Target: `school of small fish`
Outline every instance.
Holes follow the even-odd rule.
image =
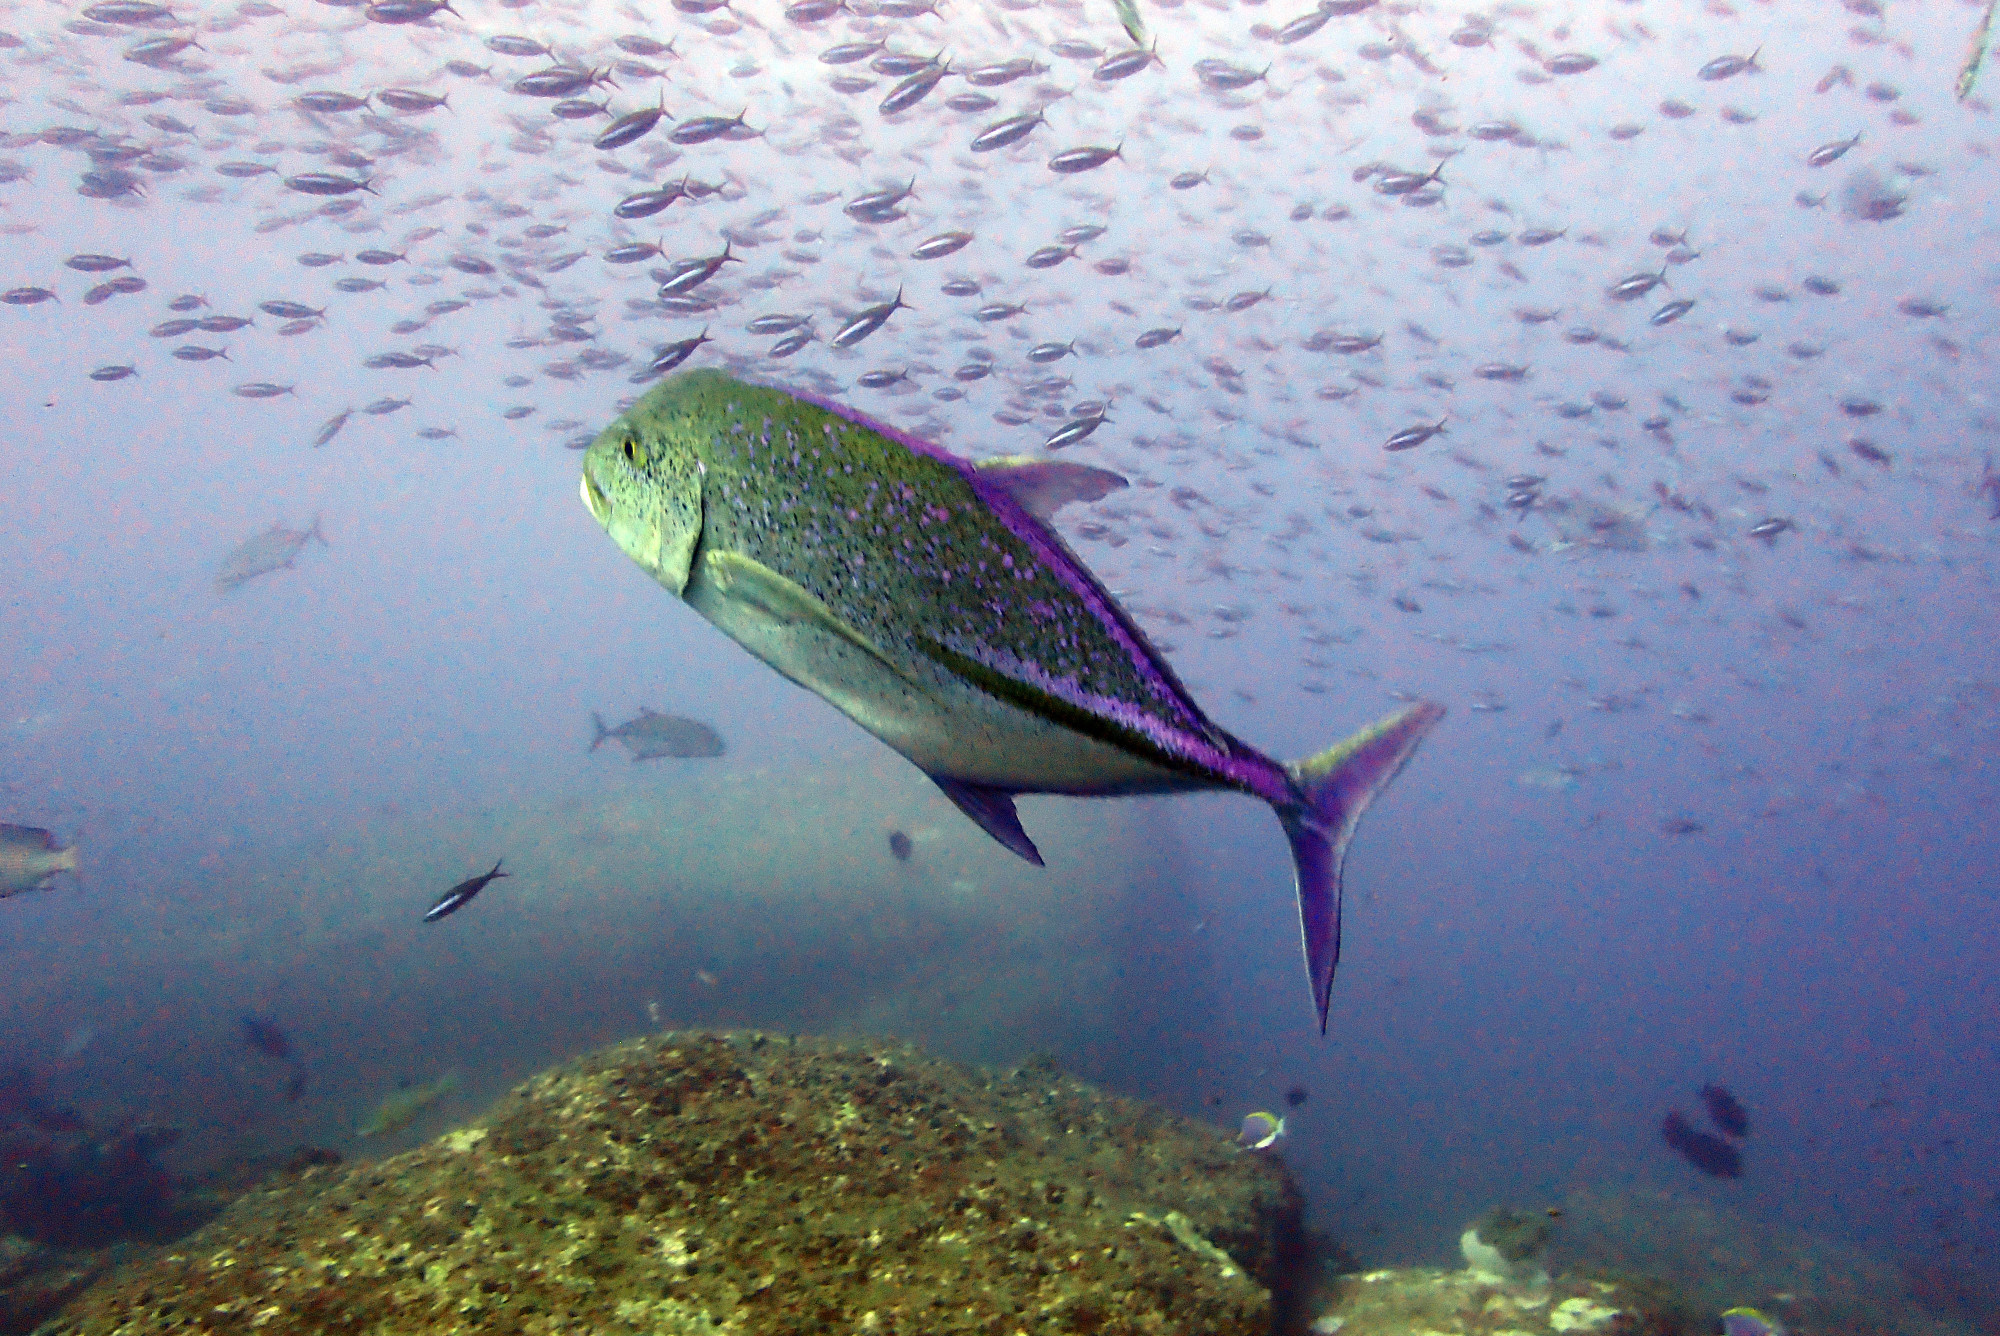
[[[1577,628],[1601,621],[1643,666],[1563,675],[1582,709],[1620,713],[1673,693],[1672,619],[1738,610],[1741,686],[1758,690],[1757,646],[1809,623],[1759,572],[1801,544],[1823,563],[1920,563],[1987,546],[2000,501],[1990,456],[2000,421],[1974,388],[1991,367],[1994,276],[1970,257],[1896,256],[1905,236],[1992,237],[1994,129],[1958,24],[1844,0],[1848,29],[1801,50],[1800,19],[1716,0],[1670,27],[1633,5],[1454,8],[1376,1],[680,0],[648,10],[601,0],[235,0],[229,3],[100,2],[1,14],[0,333],[30,350],[110,329],[126,353],[87,372],[94,395],[168,382],[194,413],[263,414],[306,468],[351,449],[582,448],[649,383],[688,363],[835,399],[973,457],[1071,451],[1134,482],[1062,526],[1165,647],[1177,629],[1227,640],[1260,615],[1297,622],[1300,692],[1323,694],[1354,622],[1418,617],[1521,580]],[[319,525],[254,534],[218,562],[218,589],[292,567]],[[1873,540],[1856,517],[1889,485],[1923,490],[1942,529]],[[132,258],[161,229],[260,263],[167,270]],[[1517,642],[1448,626],[1422,634],[1464,655],[1507,654]],[[1617,565],[1648,550],[1677,553],[1673,583]],[[77,250],[56,222],[83,208],[94,239]]]

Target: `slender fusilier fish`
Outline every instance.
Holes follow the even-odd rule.
[[[1973,35],[1955,87],[1957,99],[1964,102],[1971,95],[1992,49],[1996,8],[2000,6],[2000,0],[1989,0]]]
[[[500,870],[502,860],[497,860],[493,870],[459,883],[443,894],[424,915],[424,922],[434,922],[458,910],[467,904],[494,879],[510,876]]]
[[[584,455],[581,497],[615,542],[656,580],[765,663],[820,696],[921,768],[964,813],[1004,846],[1038,866],[1042,860],[1014,810],[1018,795],[1118,796],[1225,789],[1248,793],[1272,806],[1292,846],[1309,980],[1323,1033],[1338,954],[1341,864],[1358,819],[1444,712],[1420,701],[1322,753],[1288,765],[1261,754],[1208,719],[1134,622],[1054,531],[1048,520],[1064,502],[1097,499],[1126,484],[1117,474],[1080,464],[1019,458],[973,463],[839,406],[699,370],[667,378],[597,437]]]

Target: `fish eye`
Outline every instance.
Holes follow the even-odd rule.
[[[623,454],[627,461],[637,467],[644,467],[646,463],[646,453],[643,447],[633,438],[627,437],[623,445]]]

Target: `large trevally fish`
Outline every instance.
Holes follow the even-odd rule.
[[[59,873],[66,872],[80,876],[80,854],[75,845],[59,849],[53,835],[45,829],[0,823],[0,898],[37,889]]]
[[[308,530],[287,529],[281,522],[273,524],[270,529],[247,538],[225,557],[214,578],[218,592],[227,593],[256,577],[282,569],[292,569],[297,554],[312,540],[326,547],[327,541],[320,528],[320,517],[316,514]]]
[[[1338,954],[1341,864],[1358,819],[1444,712],[1421,701],[1320,754],[1289,765],[1264,755],[1210,721],[1136,625],[1047,522],[1064,501],[1097,499],[1125,480],[1083,465],[1019,459],[973,463],[838,406],[700,370],[665,379],[595,439],[583,458],[582,500],[619,546],[660,583],[774,669],[821,696],[922,769],[961,810],[1007,848],[1037,865],[1042,860],[1015,813],[1019,794],[1114,796],[1226,789],[1262,798],[1276,812],[1293,850],[1307,967],[1322,1033]]]

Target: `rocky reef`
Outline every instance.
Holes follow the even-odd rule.
[[[106,1260],[93,1252],[61,1250],[11,1233],[0,1236],[0,1333],[28,1333],[80,1293],[107,1268]]]
[[[1649,1280],[1568,1272],[1552,1277],[1544,1263],[1559,1212],[1494,1207],[1469,1226],[1460,1236],[1460,1249],[1467,1263],[1465,1270],[1422,1268],[1373,1270],[1342,1275],[1312,1298],[1320,1313],[1308,1329],[1317,1336],[1601,1336],[1708,1336],[1715,1324],[1688,1307],[1671,1288]]]
[[[1039,1062],[1000,1075],[926,1058],[903,1046],[784,1039],[755,1033],[672,1032],[618,1045],[551,1071],[514,1090],[481,1120],[377,1164],[307,1169],[252,1191],[170,1252],[124,1269],[86,1293],[44,1332],[56,1336],[200,1329],[204,1331],[721,1333],[1126,1333],[1261,1336],[1288,1329],[1306,1253],[1298,1192],[1277,1162],[1240,1150],[1221,1132],[1092,1089]]]
[[[1341,1277],[1323,1301],[1324,1310],[1308,1329],[1317,1336],[1546,1336],[1708,1336],[1716,1324],[1676,1308],[1670,1297],[1648,1284],[1565,1276],[1524,1285],[1476,1268],[1461,1270],[1415,1268],[1362,1272]]]
[[[1747,1304],[1782,1322],[1786,1330],[1818,1336],[1974,1336],[1974,1327],[1951,1315],[1921,1311],[1912,1276],[1908,1290],[1885,1265],[1851,1248],[1658,1193],[1576,1191],[1558,1208],[1531,1210],[1495,1206],[1463,1231],[1459,1246],[1468,1266],[1461,1270],[1419,1268],[1354,1271],[1323,1282],[1308,1299],[1315,1336],[1713,1336],[1724,1310]]]
[[[1551,1252],[1552,1269],[1603,1277],[1648,1276],[1673,1287],[1687,1306],[1709,1318],[1730,1306],[1751,1305],[1782,1321],[1791,1331],[1823,1336],[1973,1336],[1974,1331],[1996,1331],[1989,1309],[1937,1301],[1908,1260],[1900,1267],[1858,1245],[1751,1215],[1713,1198],[1680,1191],[1605,1187],[1574,1189],[1564,1197],[1565,1218]]]
[[[223,1201],[209,1188],[169,1173],[154,1158],[179,1139],[179,1129],[148,1123],[101,1127],[72,1107],[49,1099],[38,1076],[22,1063],[0,1063],[0,1336],[27,1334],[122,1257],[194,1229],[219,1211]]]

